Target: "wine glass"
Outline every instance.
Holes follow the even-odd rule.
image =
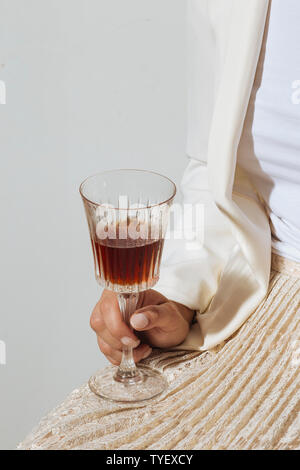
[[[176,192],[176,186],[170,179],[154,172],[134,169],[109,170],[89,177],[81,184],[80,189],[88,223],[93,252],[96,279],[101,286],[116,293],[121,313],[126,324],[131,328],[129,320],[137,305],[139,293],[153,287],[158,280],[162,252],[169,216],[169,210]],[[144,365],[135,366],[131,347],[124,346],[121,364],[117,369],[109,367],[93,375],[89,382],[90,389],[97,395],[109,400],[123,402],[136,402],[149,399],[159,395],[167,388],[167,381],[159,371]]]

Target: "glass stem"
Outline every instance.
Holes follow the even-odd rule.
[[[133,359],[133,351],[132,347],[123,346],[123,350],[121,363],[116,373],[114,378],[119,382],[123,382],[126,384],[135,383],[141,379],[141,375],[138,370]],[[130,318],[133,313],[136,309],[137,301],[138,303],[139,293],[127,293],[125,294],[118,294],[118,300],[120,309],[125,323],[132,329],[130,325]]]

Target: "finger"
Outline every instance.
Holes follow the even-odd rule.
[[[110,346],[114,349],[121,351],[124,345],[122,343],[118,338],[113,337],[109,331],[105,326],[104,328],[100,333],[98,336]]]
[[[129,346],[135,348],[140,344],[140,340],[138,338],[129,326],[123,321],[122,315],[118,306],[114,306],[109,303],[104,303],[101,307],[103,318],[106,328],[113,337],[122,343],[122,345]]]
[[[94,308],[90,320],[90,325],[97,335],[100,335],[102,331],[106,328],[103,316],[102,310],[106,308],[106,305],[110,305],[114,308],[118,308],[118,301],[115,293],[108,290],[104,290],[102,294],[100,299]]]
[[[112,362],[110,363],[116,366],[118,366],[121,364],[119,363],[121,362],[117,361],[111,357],[110,356],[106,356],[106,358],[110,361],[108,362]]]
[[[96,307],[93,312],[90,320],[91,328],[94,330],[98,337],[102,338],[105,342],[115,349],[117,349],[121,350],[123,345],[122,345],[121,341],[116,338],[113,337],[107,329],[106,327],[101,313],[96,310]]]
[[[147,358],[151,354],[152,350],[152,349],[149,345],[145,344],[142,344],[137,348],[133,350],[133,356],[135,363],[137,363],[141,360]]]
[[[90,322],[91,326],[98,336],[102,336],[104,330],[107,329],[111,336],[124,345],[133,347],[137,347],[140,341],[129,326],[126,325],[122,317],[116,295],[112,292],[108,291],[104,291],[100,300],[93,311]],[[114,344],[114,347],[120,348],[119,344]]]
[[[122,352],[114,349],[105,342],[101,338],[97,338],[99,347],[102,353],[106,356],[109,361],[115,365],[120,365],[122,357]],[[142,344],[137,348],[133,351],[133,358],[136,363],[143,359],[144,359],[150,355],[152,351],[152,348],[146,344]]]
[[[101,338],[97,336],[97,340],[100,351],[111,361],[109,362],[115,361],[116,364],[120,364],[122,356],[122,352],[117,349],[115,349],[112,347]]]
[[[140,331],[144,331],[149,330],[156,327],[156,328],[167,329],[168,331],[172,331],[172,319],[174,324],[174,320],[176,313],[176,306],[169,302],[159,305],[152,305],[146,306],[136,311],[132,316],[130,320],[131,325],[135,330]]]
[[[100,300],[96,305],[91,315],[90,320],[90,325],[91,327],[97,335],[101,334],[102,330],[105,329],[105,326],[100,309]]]

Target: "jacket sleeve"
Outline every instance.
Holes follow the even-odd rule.
[[[207,0],[189,0],[187,13],[188,31],[188,82],[187,145],[188,163],[181,182],[181,190],[183,197],[181,211],[174,211],[175,226],[165,243],[160,276],[156,289],[171,299],[175,300],[201,312],[205,311],[218,287],[218,279],[222,270],[225,260],[233,242],[227,222],[216,206],[210,192],[208,183],[206,158],[210,126],[214,101],[216,52],[213,30],[210,19]],[[194,209],[192,220],[193,224],[192,229],[196,236],[195,240],[186,240],[179,226],[182,222],[184,212],[189,210],[189,205],[193,205]],[[223,241],[215,246],[214,240],[217,238]],[[179,233],[179,239],[174,239],[175,233]],[[195,216],[196,210],[198,217]]]
[[[224,40],[216,40],[217,35],[230,24],[222,15],[227,3],[214,0],[189,0],[188,21],[189,39],[188,94],[188,123],[187,150],[189,161],[181,183],[183,198],[183,208],[201,206],[203,217],[200,223],[196,217],[192,218],[192,231],[196,235],[194,240],[187,239],[184,234],[177,239],[173,236],[166,240],[159,280],[155,288],[169,298],[196,310],[197,322],[192,325],[188,338],[175,349],[205,350],[215,347],[233,334],[245,321],[265,296],[268,288],[270,261],[270,231],[267,217],[260,204],[255,197],[244,195],[254,193],[245,176],[240,172],[237,166],[234,170],[232,164],[233,159],[227,147],[221,158],[211,159],[211,121],[215,127],[214,139],[226,136],[223,140],[227,142],[227,136],[217,124],[222,127],[222,118],[231,120],[230,130],[234,132],[240,128],[240,117],[242,113],[240,109],[232,108],[229,113],[220,106],[220,87],[216,80],[220,74],[217,68],[223,62],[218,59]],[[262,24],[266,6],[255,2],[255,7],[252,12],[254,28],[249,28],[246,44],[257,50],[258,44],[253,45],[252,36]],[[226,181],[234,178],[234,186],[239,188],[240,192],[228,187],[224,188],[224,179],[219,171],[225,171]],[[244,60],[237,81],[240,86],[245,80]],[[215,99],[218,100],[221,117],[216,119]],[[256,25],[257,7],[261,6],[259,25]],[[251,76],[249,75],[246,86],[251,88]],[[235,4],[245,22],[240,5]],[[211,193],[212,178],[217,178],[213,181],[214,194]],[[222,182],[223,186],[218,190],[217,182]],[[216,146],[219,153],[223,150],[222,146]],[[223,81],[222,93],[226,92]],[[241,101],[241,107],[248,104]],[[230,99],[224,100],[229,105]],[[252,60],[254,66],[255,53]]]
[[[225,218],[215,205],[207,183],[207,169],[205,163],[190,158],[182,179],[181,186],[183,201],[181,205],[177,207],[170,219],[174,221],[174,226],[165,242],[159,280],[155,288],[168,298],[181,303],[200,312],[204,312],[209,304],[218,287],[218,281],[226,260],[233,246],[234,240]],[[185,213],[189,214],[191,206],[193,210],[191,220],[193,224],[188,233],[185,232]]]

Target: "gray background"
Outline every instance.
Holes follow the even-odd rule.
[[[108,168],[131,167],[154,169],[170,176],[178,183],[185,163],[185,0],[0,0],[0,79],[7,83],[7,105],[0,105],[1,205],[1,284],[0,339],[7,343],[7,365],[0,368],[0,448],[13,448],[50,409],[106,362],[97,349],[95,338],[89,327],[89,315],[100,294],[92,272],[92,256],[84,214],[78,191],[79,182],[88,175]]]

